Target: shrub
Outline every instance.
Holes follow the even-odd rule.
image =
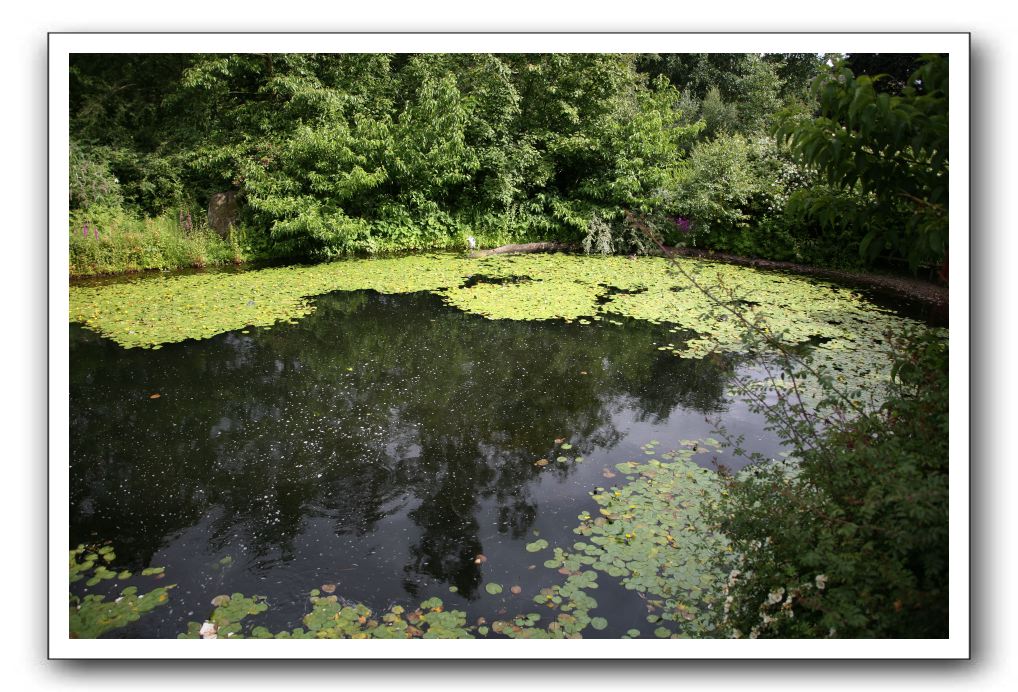
[[[750,146],[744,135],[719,135],[711,140],[699,143],[694,148],[680,175],[672,198],[669,203],[679,214],[696,221],[691,241],[695,245],[711,245],[714,239],[737,231],[748,223],[749,217],[745,209],[761,183],[754,176],[749,160]]]
[[[69,151],[69,201],[70,209],[87,209],[98,206],[109,208],[116,208],[122,206],[123,198],[119,181],[110,169],[109,161],[99,155],[93,150],[87,148],[72,140]]]
[[[824,190],[818,196],[806,190],[796,195],[794,211],[805,217],[812,217],[828,228],[855,225],[861,233],[860,255],[870,261],[887,251],[907,260],[913,270],[925,263],[936,263],[946,258],[948,243],[949,164],[949,66],[945,56],[927,55],[899,95],[887,90],[880,77],[857,76],[844,66],[816,80],[813,89],[819,103],[818,118],[802,118],[800,114],[781,115],[776,133],[806,165],[812,166],[832,189],[857,196],[853,214],[835,213]]]
[[[734,547],[734,560],[723,560],[731,575],[726,586],[721,635],[757,637],[947,637],[948,629],[948,346],[944,337],[932,332],[892,342],[897,350],[892,395],[880,410],[846,417],[830,406],[820,419],[788,404],[772,409],[767,418],[794,448],[795,463],[756,463],[727,482],[727,491],[713,516]],[[828,384],[831,401],[840,400]]]

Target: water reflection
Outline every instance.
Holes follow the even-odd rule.
[[[556,438],[573,442],[569,457],[598,454],[619,444],[628,433],[619,420],[659,424],[680,410],[702,415],[720,410],[732,366],[726,360],[689,361],[657,348],[678,338],[664,327],[637,322],[588,326],[487,320],[447,308],[427,294],[389,296],[360,292],[331,294],[317,300],[317,313],[295,324],[167,346],[158,351],[125,350],[78,327],[71,328],[71,541],[114,540],[125,566],[141,567],[176,544],[174,574],[205,569],[211,554],[244,554],[244,568],[231,576],[230,590],[265,593],[272,571],[296,564],[310,581],[296,586],[306,592],[324,566],[352,570],[347,587],[372,591],[388,602],[419,594],[422,585],[438,581],[454,585],[465,598],[479,596],[483,568],[476,560],[492,533],[517,543],[526,539],[540,514],[574,501],[563,489],[585,466],[556,462]],[[542,457],[551,461],[544,469],[533,462]]]

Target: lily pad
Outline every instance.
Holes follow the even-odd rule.
[[[545,548],[549,545],[547,540],[542,538],[530,543],[525,546],[527,552],[537,552]]]

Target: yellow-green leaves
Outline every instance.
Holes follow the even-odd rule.
[[[231,273],[150,278],[102,286],[71,286],[70,318],[126,347],[156,348],[163,344],[210,337],[229,331],[249,332],[252,326],[264,328],[301,318],[314,310],[314,296],[338,290],[372,290],[382,293],[432,292],[456,308],[491,319],[532,320],[564,320],[581,329],[597,329],[603,321],[619,327],[621,316],[674,325],[675,339],[659,348],[681,358],[700,358],[717,351],[741,351],[746,324],[673,271],[663,258],[590,257],[561,254],[492,257],[474,260],[455,255],[433,255],[359,260]],[[820,282],[729,265],[685,259],[679,261],[684,269],[717,297],[788,344],[814,343],[813,354],[820,365],[837,368],[849,384],[865,385],[886,381],[889,364],[881,346],[886,331],[899,331],[910,322],[871,305],[855,293]]]

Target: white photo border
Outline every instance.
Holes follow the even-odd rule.
[[[50,659],[518,659],[965,659],[970,657],[970,303],[970,155],[970,37],[968,33],[601,33],[477,32],[459,33],[50,33],[49,38],[49,416],[49,575],[48,643]],[[612,53],[683,52],[945,53],[950,55],[951,121],[950,247],[953,296],[950,319],[950,637],[937,640],[796,640],[793,648],[784,640],[566,640],[552,642],[519,640],[239,640],[210,644],[202,640],[75,640],[67,637],[67,557],[69,530],[69,455],[68,248],[66,243],[69,130],[68,60],[72,53],[191,53],[261,52],[502,52],[591,52]]]

